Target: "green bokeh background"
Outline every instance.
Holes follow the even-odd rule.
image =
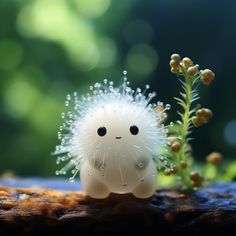
[[[206,154],[215,150],[223,153],[226,160],[233,160],[236,156],[236,83],[235,69],[236,57],[236,1],[230,0],[124,0],[0,0],[0,139],[0,173],[10,170],[21,176],[33,175],[46,176],[53,176],[57,167],[55,163],[55,157],[50,156],[57,142],[57,130],[62,121],[59,114],[65,110],[64,103],[67,94],[76,91],[80,94],[87,92],[89,85],[106,78],[119,83],[122,78],[122,70],[127,69],[131,85],[135,87],[143,87],[148,82],[151,86],[151,90],[157,91],[158,99],[173,106],[169,114],[169,121],[177,119],[174,98],[180,90],[176,77],[169,72],[169,57],[173,52],[177,52],[184,56],[189,56],[195,62],[200,64],[202,68],[210,67],[216,74],[216,79],[209,88],[201,87],[201,102],[203,106],[210,107],[215,114],[211,123],[194,131],[195,139],[192,143],[197,160],[204,160]]]

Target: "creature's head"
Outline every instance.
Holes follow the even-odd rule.
[[[156,111],[156,107],[161,104],[149,104],[150,100],[156,95],[150,92],[147,96],[140,89],[132,90],[127,84],[126,78],[121,87],[117,88],[113,87],[113,82],[108,83],[105,79],[104,84],[96,84],[90,87],[92,94],[89,94],[81,100],[75,97],[75,114],[69,113],[70,117],[69,126],[63,128],[69,130],[69,133],[64,134],[61,145],[57,147],[57,153],[67,153],[67,156],[59,157],[59,161],[71,158],[72,164],[76,165],[76,170],[79,170],[81,164],[85,159],[98,166],[102,166],[120,158],[125,158],[126,160],[135,162],[141,158],[145,158],[149,159],[154,158],[161,160],[162,158],[158,150],[166,145],[167,141],[166,134],[166,129],[161,123],[164,114]],[[62,174],[66,172],[67,167],[60,171]]]
[[[115,97],[110,99],[111,100],[100,101],[100,105],[90,110],[83,119],[83,122],[79,122],[77,126],[77,131],[75,141],[80,149],[84,156],[91,159],[95,158],[108,160],[108,159],[125,157],[126,159],[130,158],[137,159],[141,156],[151,158],[155,152],[155,148],[163,143],[163,133],[158,123],[158,116],[152,108],[143,107],[138,103],[134,101],[128,101],[122,98]]]

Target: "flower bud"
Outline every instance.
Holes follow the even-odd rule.
[[[195,127],[199,127],[203,125],[205,122],[202,118],[203,117],[195,116],[192,118],[192,122]]]
[[[178,67],[173,67],[172,66],[171,71],[173,74],[178,74],[179,72],[179,71]]]
[[[190,58],[186,57],[182,59],[182,63],[183,67],[187,69],[189,66],[193,65],[193,63]]]
[[[171,60],[173,60],[179,63],[180,61],[180,55],[178,54],[172,54],[171,56]]]
[[[189,177],[192,181],[196,182],[201,180],[201,177],[199,173],[195,171],[194,171],[190,173]]]
[[[172,67],[174,68],[178,67],[179,64],[180,63],[172,59],[169,64],[171,68]]]
[[[215,164],[219,164],[221,162],[223,158],[221,153],[217,152],[213,152],[209,154],[209,156],[208,154],[206,158],[208,163]]]
[[[193,77],[198,71],[198,65],[194,65],[196,66],[190,66],[187,70],[187,74],[189,77]]]
[[[212,118],[213,114],[211,110],[206,108],[204,108],[204,114],[205,118],[209,119]]]
[[[202,109],[198,109],[196,112],[196,116],[199,118],[201,118],[204,123],[208,123],[210,118],[212,118],[213,114],[211,110],[206,108],[200,108]]]
[[[180,148],[181,147],[179,142],[175,141],[171,146],[171,150],[174,152],[179,152]]]
[[[204,85],[206,85],[206,86],[210,84],[213,79],[214,79],[215,75],[211,70],[207,69],[206,69],[202,71],[201,72],[201,78],[200,78]]]
[[[178,168],[177,170],[176,166],[175,166],[171,168],[171,172],[175,174],[176,173],[178,172]]]

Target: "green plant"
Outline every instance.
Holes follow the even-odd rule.
[[[180,118],[170,129],[170,138],[169,136],[170,143],[169,154],[172,158],[176,167],[173,172],[177,175],[182,187],[189,188],[201,187],[203,178],[197,171],[193,171],[193,165],[194,159],[192,155],[190,142],[192,138],[190,135],[193,127],[199,127],[209,122],[213,114],[210,109],[200,107],[200,105],[195,103],[199,98],[198,90],[200,83],[208,86],[215,77],[214,73],[210,69],[199,70],[199,65],[193,63],[191,59],[186,57],[185,56],[182,60],[178,54],[172,54],[170,62],[171,72],[178,76],[182,89],[180,96],[174,98],[179,106],[181,107],[181,111],[177,111]],[[169,170],[164,173],[167,175],[171,174]]]

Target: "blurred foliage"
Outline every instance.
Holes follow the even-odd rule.
[[[56,168],[55,157],[49,156],[58,142],[56,135],[58,127],[61,122],[60,114],[64,109],[64,100],[67,94],[76,90],[80,93],[85,93],[89,85],[106,78],[111,79],[118,83],[121,79],[123,69],[128,69],[130,83],[135,87],[150,83],[152,90],[156,90],[161,101],[172,104],[172,109],[169,114],[172,120],[176,119],[176,109],[173,97],[179,92],[178,83],[173,75],[169,71],[169,56],[174,52],[190,56],[193,60],[201,63],[202,67],[210,66],[216,74],[216,79],[209,89],[200,91],[202,95],[201,102],[213,110],[215,115],[210,124],[195,131],[194,136],[201,137],[192,142],[194,151],[199,160],[204,160],[206,154],[214,150],[222,152],[228,161],[236,157],[236,112],[235,105],[236,97],[235,88],[236,84],[234,67],[236,46],[235,12],[236,2],[228,0],[178,0],[152,0],[146,1],[136,0],[122,1],[108,0],[0,0],[0,105],[1,141],[0,174],[9,169],[19,175],[39,175],[43,176],[54,175]],[[236,165],[233,161],[233,165],[226,165],[228,176],[236,177]]]

